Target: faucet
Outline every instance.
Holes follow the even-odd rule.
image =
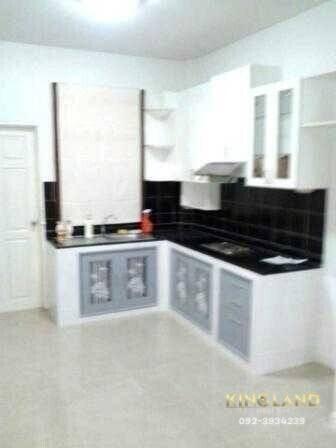
[[[111,218],[116,219],[116,216],[114,214],[110,214],[106,216],[105,216],[103,220],[103,224],[101,226],[101,235],[104,236],[105,236],[106,232],[106,226],[108,223],[108,222]]]

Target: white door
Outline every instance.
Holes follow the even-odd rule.
[[[38,215],[37,177],[35,163],[35,134],[33,130],[21,128],[0,127],[0,261],[0,312],[31,308],[40,306],[40,253]]]

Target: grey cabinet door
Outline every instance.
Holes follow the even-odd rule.
[[[176,251],[173,251],[171,259],[170,280],[171,304],[172,308],[184,315],[189,316],[189,300],[191,280],[190,263],[190,258]]]
[[[211,266],[192,257],[182,254],[177,251],[173,251],[171,261],[170,296],[170,300],[172,308],[194,323],[206,330],[211,330],[212,293],[212,271]]]
[[[189,312],[191,319],[205,330],[211,330],[212,303],[212,270],[211,266],[203,262],[201,262],[195,259],[191,259],[190,279],[191,281],[189,299]]]
[[[219,340],[230,349],[245,359],[249,359],[250,353],[250,332],[251,310],[251,282],[236,275],[221,271],[220,286],[220,301],[219,324]]]
[[[81,256],[80,265],[81,299],[81,316],[89,316],[107,313],[117,309],[118,307],[118,265],[117,258],[110,253],[106,254],[86,254]]]
[[[82,254],[80,261],[81,303],[80,309],[82,317],[134,309],[156,305],[156,300],[157,278],[156,255],[156,249],[142,249],[138,250],[115,251],[106,253]]]
[[[156,304],[157,275],[156,270],[156,249],[145,249],[143,250],[131,250],[120,253],[119,263],[120,269],[120,283],[119,310],[127,310],[141,308],[148,306],[152,306]]]

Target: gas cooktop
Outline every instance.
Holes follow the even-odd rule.
[[[205,248],[222,254],[228,256],[234,257],[247,256],[251,255],[254,252],[251,248],[233,243],[224,241],[225,242],[217,242],[204,244],[200,245]]]

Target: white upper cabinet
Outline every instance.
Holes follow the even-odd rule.
[[[188,123],[186,141],[186,148],[188,156],[188,160],[189,170],[187,169],[191,175],[204,164],[208,162],[212,146],[211,137],[212,137],[210,124],[212,119],[210,83],[206,83],[187,90],[185,99],[186,99],[188,106]]]
[[[212,147],[209,156],[213,161],[236,162],[247,162],[249,151],[251,135],[251,113],[250,104],[251,88],[264,84],[280,80],[280,69],[276,67],[271,67],[256,65],[248,65],[243,67],[227,72],[215,77],[211,81],[211,100],[212,104],[211,117],[211,136]]]
[[[336,77],[332,74],[300,80],[276,83],[253,89],[251,101],[252,115],[252,132],[250,143],[247,184],[251,186],[257,186],[303,190],[309,190],[328,187],[329,183],[328,168],[330,151],[332,140],[330,129],[336,125]]]
[[[144,104],[144,142],[146,159],[145,172],[146,180],[174,180],[198,182],[199,178],[194,174],[206,164],[215,162],[247,162],[249,151],[251,135],[251,124],[250,91],[252,87],[276,81],[280,78],[280,68],[254,65],[249,65],[230,71],[215,77],[211,81],[177,93],[169,92],[157,94],[146,92]]]

